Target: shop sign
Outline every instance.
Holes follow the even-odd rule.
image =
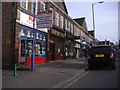
[[[57,36],[59,36],[64,38],[65,34],[64,36],[64,33],[62,33],[54,29],[51,29],[51,33]]]
[[[52,21],[53,17],[53,13],[52,10],[48,10],[46,11],[38,12],[36,17],[37,29],[44,28],[51,28],[52,27],[53,19]]]
[[[21,11],[19,12],[20,14],[20,18],[16,21],[19,22],[21,24],[28,26],[33,28],[33,20],[34,22],[33,16],[31,16]],[[36,27],[36,22],[35,24],[35,29]],[[35,18],[35,20],[36,20],[36,19]]]

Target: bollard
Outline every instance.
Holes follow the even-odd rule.
[[[17,76],[17,72],[16,74],[17,71],[16,68],[17,70],[17,64],[14,64],[14,76]]]

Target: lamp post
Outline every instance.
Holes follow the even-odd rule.
[[[94,35],[94,39],[95,37],[95,24],[94,11],[94,5],[99,3],[100,4],[105,2],[103,1],[99,1],[101,2],[96,2],[92,4],[92,9],[93,21],[93,25]]]

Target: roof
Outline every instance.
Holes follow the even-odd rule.
[[[64,0],[63,0],[63,4],[66,14],[68,14],[67,8],[65,4]]]
[[[85,17],[81,18],[72,19],[74,20],[81,26],[82,26],[85,19]]]

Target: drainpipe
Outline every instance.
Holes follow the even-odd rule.
[[[12,32],[11,42],[12,52],[13,66],[14,70],[13,68],[14,72],[13,73],[15,77],[17,75],[16,70],[17,72],[17,67],[18,53],[18,49],[15,48],[16,32],[16,25],[17,11],[17,6],[18,2],[14,2],[13,5],[14,5],[13,10],[13,22],[12,20],[13,25]]]

